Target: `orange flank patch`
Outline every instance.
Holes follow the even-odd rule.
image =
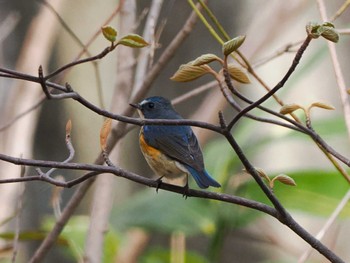
[[[141,150],[147,162],[153,171],[160,176],[164,176],[168,178],[176,178],[187,172],[182,166],[181,164],[176,161],[171,159],[157,149],[151,146],[147,145],[147,144],[144,139],[143,133],[141,132],[139,140]]]
[[[141,134],[139,140],[140,141],[140,145],[142,152],[148,156],[149,157],[153,159],[155,159],[161,154],[160,151],[155,148],[150,146],[145,142],[143,134]]]

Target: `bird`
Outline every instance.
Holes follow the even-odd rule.
[[[217,187],[222,187],[219,183],[209,175],[204,166],[203,155],[197,139],[191,127],[186,125],[146,125],[142,126],[139,135],[139,142],[141,150],[148,164],[151,168],[159,177],[160,184],[163,177],[170,179],[177,178],[185,174],[187,179],[184,187],[188,190],[188,178],[191,174],[198,186],[203,189],[210,186]],[[183,118],[177,113],[168,99],[158,96],[154,96],[145,99],[136,104],[131,103],[130,106],[136,108],[139,114],[142,119],[167,119],[182,120]]]

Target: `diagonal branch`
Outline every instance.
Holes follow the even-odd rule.
[[[238,113],[228,126],[229,129],[231,130],[234,125],[236,124],[239,119],[251,110],[255,108],[264,102],[268,99],[280,89],[281,89],[294,71],[299,63],[302,56],[307,47],[310,43],[312,39],[311,36],[308,35],[296,54],[291,66],[285,75],[279,83],[272,89],[261,98],[250,105]]]

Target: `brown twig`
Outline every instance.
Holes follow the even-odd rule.
[[[302,56],[307,47],[311,41],[312,40],[311,36],[307,36],[307,37],[299,49],[293,61],[291,66],[285,75],[279,83],[272,89],[261,98],[245,108],[237,114],[233,120],[232,120],[228,126],[229,129],[232,129],[233,125],[243,116],[251,110],[255,108],[261,104],[268,99],[280,89],[281,89],[292,74],[295,69],[299,63]]]

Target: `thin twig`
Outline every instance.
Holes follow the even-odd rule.
[[[198,127],[211,130],[218,133],[221,133],[221,128],[215,125],[204,122],[189,120],[183,120],[155,119],[157,120],[133,118],[109,112],[98,107],[88,101],[77,93],[73,91],[68,84],[66,88],[60,85],[47,81],[46,85],[69,93],[61,94],[52,94],[50,95],[52,99],[66,99],[70,98],[76,100],[87,108],[98,114],[118,121],[122,124],[128,123],[140,126],[146,125],[186,125]],[[336,151],[330,146],[313,130],[307,129],[303,126],[293,120],[289,119],[284,116],[274,112],[257,104],[256,107],[260,108],[289,122],[290,122],[301,130],[310,135],[312,139],[323,147],[327,151],[343,163],[350,167],[350,160]],[[120,129],[116,128],[113,130],[114,138],[111,142],[111,148],[114,143],[125,135],[125,126],[123,129],[117,125]],[[19,78],[38,83],[40,82],[39,78],[24,74],[18,72]],[[238,113],[243,115],[244,117],[247,113],[241,114],[245,110],[249,111],[252,105],[256,105],[257,101]],[[130,114],[131,110],[129,106],[124,113]],[[17,71],[11,71],[11,75],[16,75]],[[136,96],[143,92],[140,90]],[[104,159],[99,159],[100,163]],[[279,83],[276,87],[279,87]]]
[[[77,60],[67,64],[59,68],[53,72],[45,76],[45,80],[51,79],[51,78],[68,69],[74,66],[85,63],[90,62],[101,59],[107,55],[109,53],[114,50],[116,46],[115,45],[111,45],[113,46],[106,47],[103,51],[98,54],[94,56],[83,59]]]
[[[52,99],[65,99],[69,98],[74,99],[89,109],[100,115],[120,121],[122,124],[127,123],[141,126],[146,125],[189,125],[211,130],[218,133],[221,133],[221,127],[204,122],[189,120],[181,120],[157,119],[157,120],[133,118],[121,115],[111,113],[111,112],[101,109],[88,101],[72,90],[68,84],[66,89],[62,86],[51,82],[46,82],[46,85],[62,90],[68,91],[70,93],[60,94],[51,94]],[[259,105],[255,106],[260,108],[260,107],[266,111],[290,122],[301,130],[310,135],[312,139],[323,147],[327,151],[343,163],[350,167],[350,160],[336,151],[330,146],[313,130],[307,129],[293,120],[287,118]],[[113,139],[111,145],[125,135],[125,128],[121,129],[113,129],[115,138]],[[39,79],[35,77],[18,72],[19,78],[39,83]],[[238,114],[246,115],[246,113],[242,114],[243,111],[253,107],[250,105],[256,105],[252,103]],[[131,110],[129,106],[124,113],[130,114]],[[16,71],[11,71],[11,75],[15,75]],[[279,83],[278,85],[275,87],[279,87]],[[101,158],[99,161],[103,161]],[[254,103],[260,102],[258,101]]]
[[[107,174],[110,173],[153,188],[157,188],[178,193],[183,194],[183,187],[164,183],[159,186],[159,183],[155,180],[145,177],[136,174],[122,169],[113,165],[108,166],[92,164],[74,163],[67,163],[51,161],[34,160],[7,156],[3,154],[0,154],[0,159],[5,160],[13,164],[34,167],[46,167],[60,169],[90,171],[83,176],[84,180],[103,173]],[[275,211],[268,206],[255,201],[237,197],[225,194],[210,192],[202,190],[196,190],[190,189],[188,195],[188,196],[208,198],[233,203],[240,203],[245,206],[262,211],[276,217]],[[82,182],[82,180],[73,179],[73,180],[64,182],[64,181],[51,178],[45,178],[38,176],[28,176],[26,177],[0,180],[0,183],[8,183],[32,181],[44,181],[57,186],[69,188]]]
[[[289,43],[279,49],[270,55],[267,56],[261,59],[254,63],[255,64],[251,67],[255,68],[259,67],[286,53],[290,53],[290,52],[294,53],[298,50],[294,50],[295,47],[300,45],[301,43],[302,45],[303,40],[301,40],[291,43]]]
[[[244,115],[264,102],[268,99],[280,89],[282,88],[293,72],[299,63],[300,60],[304,52],[311,41],[313,39],[309,36],[307,36],[307,37],[299,49],[293,61],[291,66],[285,75],[279,83],[272,89],[261,98],[238,113],[228,126],[229,129],[232,129],[233,125]]]
[[[74,148],[71,141],[71,137],[70,134],[66,134],[66,146],[69,152],[69,153],[68,157],[61,163],[68,163],[74,158],[75,152]],[[48,177],[50,178],[52,173],[56,170],[56,168],[52,168],[45,173],[42,172],[40,168],[36,168],[37,171],[41,177]]]
[[[346,0],[343,4],[332,17],[329,21],[332,22],[334,21],[343,14],[350,5],[350,0]]]

